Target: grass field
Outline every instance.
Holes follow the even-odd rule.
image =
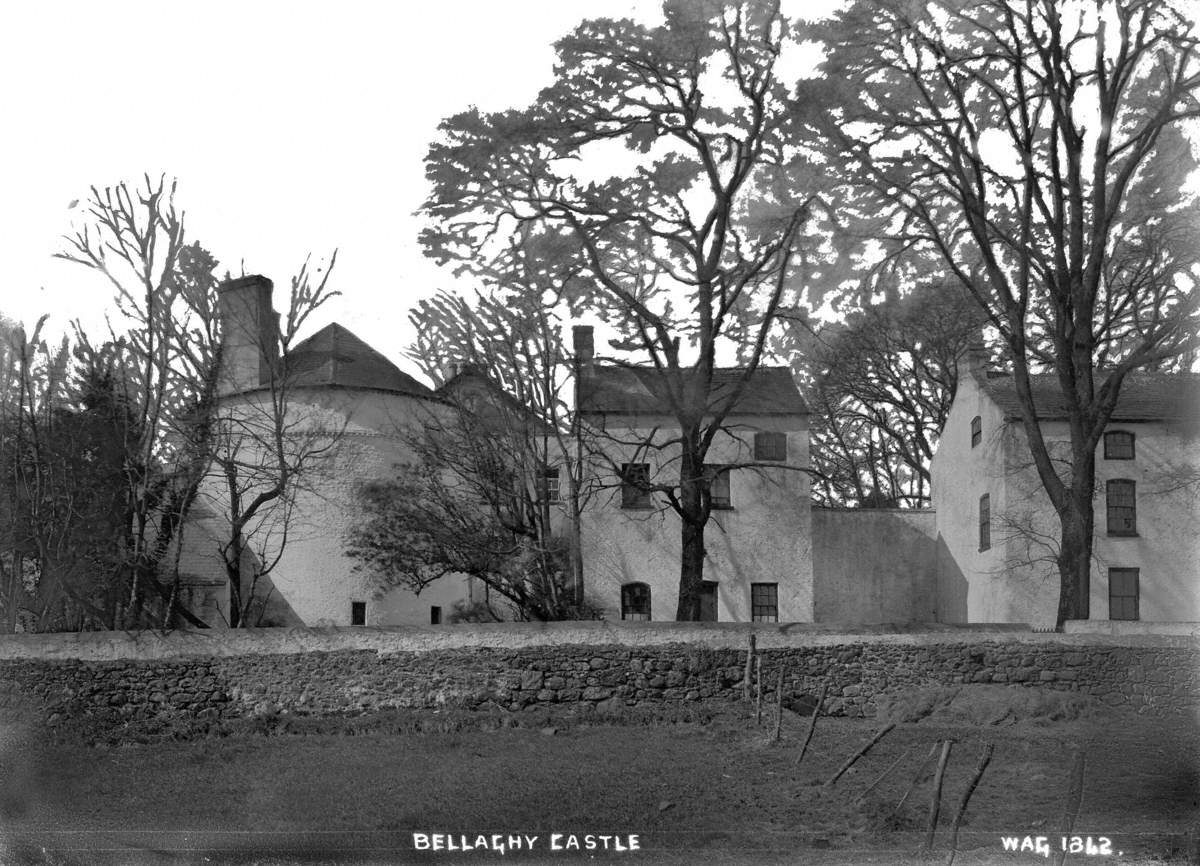
[[[898,725],[832,787],[821,784],[877,730],[877,721],[821,719],[802,765],[795,763],[808,720],[785,710],[780,743],[771,742],[771,712],[758,727],[739,705],[698,721],[648,725],[597,724],[566,716],[444,720],[459,731],[403,731],[403,725],[359,722],[341,732],[291,725],[291,733],[246,733],[186,741],[103,746],[38,743],[34,737],[3,753],[4,791],[0,799],[5,863],[182,862],[545,862],[588,858],[598,852],[549,851],[550,834],[613,834],[638,836],[639,851],[603,854],[597,859],[673,863],[852,863],[945,862],[954,815],[986,741],[995,744],[994,756],[972,798],[960,836],[957,863],[1042,863],[1041,855],[1003,851],[1001,836],[1045,836],[1058,848],[1076,754],[1085,751],[1085,782],[1074,834],[1112,839],[1113,856],[1068,858],[1068,862],[1187,862],[1188,834],[1200,821],[1200,744],[1195,717],[1158,720],[1101,713],[1070,721],[1024,720],[997,725],[943,713]],[[902,809],[896,807],[936,739],[954,740],[944,783],[941,818],[932,856],[919,857],[932,786],[928,780],[914,787]],[[412,833],[538,835],[534,852],[417,852]],[[893,764],[892,772],[863,797],[864,790]]]

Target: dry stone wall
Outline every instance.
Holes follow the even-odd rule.
[[[0,657],[0,695],[53,725],[86,718],[114,724],[153,719],[221,719],[274,713],[347,714],[390,708],[489,708],[515,712],[552,705],[568,705],[584,712],[616,712],[627,706],[735,700],[740,696],[746,650],[672,641],[647,645],[591,644],[456,648],[400,651],[351,649],[240,655],[90,660]],[[877,695],[913,686],[994,683],[1085,692],[1108,704],[1156,714],[1192,710],[1200,705],[1200,648],[1192,638],[1143,638],[1118,642],[1064,640],[1062,636],[1021,635],[1016,638],[927,635],[920,640],[897,640],[882,636],[852,636],[762,650],[763,683],[773,684],[782,665],[787,695],[802,700],[828,682],[825,713],[844,716],[873,716]]]

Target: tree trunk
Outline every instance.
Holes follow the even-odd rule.
[[[680,479],[681,560],[679,598],[676,617],[676,621],[698,621],[701,614],[701,595],[705,554],[702,485],[703,463],[685,448],[681,462]]]
[[[241,568],[243,545],[241,537],[238,533],[233,537],[231,548],[227,554],[225,563],[229,585],[229,624],[231,628],[238,628],[241,623],[241,609],[242,603],[241,582]]]
[[[1061,543],[1057,561],[1060,579],[1060,595],[1055,627],[1060,629],[1066,620],[1086,619],[1090,616],[1089,603],[1094,520],[1090,492],[1087,496],[1086,504],[1079,503],[1080,495],[1073,489],[1071,506],[1060,513]]]

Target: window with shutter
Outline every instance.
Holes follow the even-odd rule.
[[[781,432],[764,432],[756,432],[754,439],[754,458],[758,461],[787,461],[787,443],[786,434]]]

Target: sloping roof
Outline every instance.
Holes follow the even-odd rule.
[[[1162,420],[1197,419],[1200,415],[1200,375],[1191,373],[1174,374],[1138,372],[1128,374],[1124,379],[1111,420],[1115,422],[1140,422]],[[1063,401],[1057,374],[1035,374],[1030,377],[1035,406],[1039,418],[1046,420],[1061,420],[1067,417],[1066,407]],[[984,389],[1009,419],[1020,417],[1020,408],[1012,375],[990,373]],[[1098,371],[1096,378],[1097,390],[1104,379],[1104,374]]]
[[[663,414],[671,411],[665,380],[654,367],[594,364],[590,373],[584,376],[580,387],[579,410],[584,413],[639,414]],[[737,414],[772,415],[808,414],[808,410],[796,386],[789,368],[759,366],[747,382],[733,411]],[[709,406],[716,407],[732,395],[744,372],[744,367],[714,368],[712,385],[709,393]]]
[[[334,322],[297,345],[290,354],[289,363],[293,384],[303,386],[331,386],[382,390],[422,397],[432,397],[433,391],[399,369],[389,360],[343,326]]]
[[[451,404],[470,411],[484,426],[499,431],[512,430],[515,424],[526,424],[528,429],[539,435],[550,435],[554,429],[481,370],[473,365],[464,365],[463,369],[437,389],[436,396]]]

